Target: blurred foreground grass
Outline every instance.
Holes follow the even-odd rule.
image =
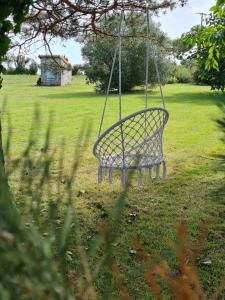
[[[209,233],[204,249],[198,257],[197,264],[204,289],[210,294],[225,274],[225,228],[224,224],[225,206],[224,174],[220,161],[214,159],[214,155],[224,153],[224,146],[220,140],[221,133],[217,128],[214,119],[218,117],[218,108],[214,103],[222,99],[224,95],[211,92],[208,87],[185,85],[171,85],[164,88],[170,113],[170,119],[165,132],[165,148],[169,169],[169,179],[159,184],[155,183],[150,186],[138,187],[134,184],[127,193],[124,214],[117,227],[119,235],[117,241],[113,243],[115,260],[122,274],[125,274],[125,283],[130,294],[136,299],[152,299],[151,293],[143,276],[143,270],[133,250],[132,239],[138,238],[150,253],[158,254],[170,262],[172,269],[176,270],[176,260],[168,246],[168,240],[176,240],[175,225],[180,219],[188,220],[191,236],[195,239],[198,227],[202,220],[207,219],[209,223]],[[103,101],[102,96],[95,94],[92,87],[85,85],[83,77],[76,77],[71,86],[60,88],[56,87],[42,88],[34,86],[36,78],[27,76],[7,76],[0,96],[2,101],[7,96],[7,111],[10,112],[12,133],[11,144],[11,156],[7,163],[9,168],[12,161],[21,154],[27,143],[34,114],[35,105],[39,105],[40,115],[40,126],[35,134],[36,142],[32,151],[32,159],[37,159],[44,151],[44,145],[49,118],[49,112],[53,112],[52,130],[49,150],[57,152],[52,158],[50,189],[43,190],[44,197],[48,204],[51,198],[57,200],[61,193],[58,189],[65,189],[66,178],[70,174],[76,145],[83,156],[70,197],[81,226],[82,246],[88,250],[103,223],[110,219],[112,209],[121,191],[119,182],[112,186],[107,184],[97,185],[96,180],[97,164],[90,151],[96,137]],[[21,214],[26,215],[26,202],[34,196],[21,179],[21,173],[28,182],[38,174],[39,168],[31,168],[25,165],[23,171],[17,172],[11,176],[10,183],[15,193],[17,206]],[[103,299],[118,299],[118,291],[110,270],[106,266],[95,280],[95,287]],[[64,270],[72,280],[76,280],[77,259],[76,236],[71,235],[69,247],[70,254]],[[139,91],[124,96],[124,116],[143,107],[144,97]],[[112,96],[106,120],[105,127],[111,125],[117,118],[117,104],[116,97]],[[79,129],[89,121],[93,126],[87,145],[79,142]],[[154,90],[152,105],[159,105],[159,94]],[[46,217],[46,224],[40,227],[44,237],[48,232],[49,225]],[[63,168],[60,163],[62,140],[64,140],[64,159]],[[6,114],[4,114],[3,122],[4,136],[6,141],[7,121]],[[40,208],[43,214],[47,205],[44,201]],[[62,199],[62,205],[60,209],[62,213],[66,202]],[[166,288],[163,293],[167,295]],[[100,250],[98,257],[102,255]]]

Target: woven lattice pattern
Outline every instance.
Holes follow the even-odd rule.
[[[134,168],[147,168],[161,163],[164,161],[163,154],[162,141],[163,129],[168,120],[168,113],[165,109],[159,108],[149,108],[131,115],[123,119],[111,127],[99,137],[94,147],[94,155],[98,158],[100,167],[111,169],[117,169],[124,170]]]

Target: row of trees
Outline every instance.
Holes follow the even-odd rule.
[[[34,60],[23,55],[19,55],[17,56],[8,54],[4,59],[4,69],[2,70],[3,74],[23,74],[36,75],[38,70],[38,65]]]
[[[111,62],[108,56],[108,47],[107,43],[101,43],[100,47],[103,47],[102,52],[105,52],[105,58],[108,63],[108,72],[103,71],[105,70],[100,66],[104,64],[103,57],[99,55],[98,47],[94,48],[96,52],[92,51],[93,48],[86,44],[83,49],[83,53],[87,53],[88,61],[95,61],[95,64],[76,64],[72,66],[72,75],[86,75],[88,81],[96,84],[96,89],[102,91],[104,90],[108,80],[108,73],[110,71]],[[162,79],[162,83],[183,83],[198,82],[194,75],[192,66],[185,64],[178,65],[159,55],[158,60],[159,66],[161,67],[160,72]],[[130,66],[132,64],[133,72],[127,63],[123,70],[123,74],[124,78],[123,83],[124,88],[130,90],[133,86],[144,84],[145,76],[144,72],[145,64],[144,57],[137,55],[136,60],[133,59],[136,48],[132,46],[129,50],[126,44],[123,55],[127,62],[130,60]],[[12,75],[24,74],[29,75],[36,75],[39,67],[35,61],[25,56],[21,55],[19,56],[7,55],[4,60],[4,67],[3,74]],[[152,85],[156,82],[156,77],[153,59],[151,57],[149,70],[150,72],[149,80]],[[113,79],[113,88],[117,88],[118,72],[118,67],[117,65]],[[145,47],[142,41],[140,44],[144,55]],[[101,60],[100,64],[96,66],[97,57]],[[143,69],[139,68],[142,64]],[[113,48],[109,50],[113,52]]]
[[[50,25],[53,20],[42,17],[45,11],[44,0],[36,1],[34,8],[32,1],[23,1],[21,9],[17,9],[13,2],[8,7],[4,7],[4,14],[0,16],[3,20],[4,25],[1,30],[1,62],[11,42],[11,47],[22,46],[14,42],[9,33],[20,31],[21,22],[25,21],[22,30],[22,36],[32,42],[36,39],[29,36],[29,26],[33,26],[32,34],[39,36],[42,26],[48,34],[65,38],[77,37],[80,32],[79,38],[84,44],[83,55],[87,62],[85,69],[88,81],[95,84],[97,90],[105,90],[111,65],[115,43],[115,29],[118,23],[118,15],[122,2],[118,1],[111,5],[103,1],[99,3],[97,11],[93,4],[89,4],[84,1],[78,6],[73,6],[70,1],[60,0],[61,12],[64,16],[63,21],[67,26],[63,33],[58,27],[61,21],[59,15],[53,31]],[[205,25],[194,27],[180,39],[173,41],[169,40],[156,24],[152,24],[152,38],[156,47],[157,57],[162,83],[189,82],[203,83],[211,85],[213,89],[224,89],[225,81],[224,38],[225,26],[224,0],[218,0],[217,5],[211,8],[209,16]],[[135,7],[143,8],[144,1],[123,1],[123,6],[126,11],[126,27],[123,31],[131,37],[123,40],[122,64],[123,68],[123,90],[131,90],[135,85],[144,85],[146,44],[143,38],[146,32],[145,20],[142,16],[134,13],[131,9]],[[7,73],[18,73],[35,74],[37,69],[35,62],[29,62],[28,68],[26,58],[21,57],[12,68],[8,66]],[[90,17],[91,23],[83,24],[74,22],[74,14],[83,14]],[[153,57],[151,57],[149,73],[149,80],[153,86],[157,78],[154,69]],[[152,11],[168,7],[173,7],[177,2],[173,1],[169,4],[165,2],[149,7]],[[115,69],[111,87],[115,89],[118,85],[118,63]],[[84,67],[75,66],[72,73],[84,72]],[[171,61],[171,57],[177,58],[182,61],[180,66]],[[52,8],[52,16],[56,8],[53,3],[48,3]],[[12,23],[7,16],[15,16]],[[66,14],[73,11],[73,22],[70,18],[71,14]],[[186,1],[176,1],[183,5]],[[27,11],[30,4],[31,11]],[[100,32],[105,35],[99,37]],[[76,32],[71,28],[77,28]]]
[[[2,71],[3,74],[14,75],[14,74],[19,75],[19,74],[36,75],[38,71],[39,65],[32,59],[28,57],[23,55],[19,55],[17,56],[8,54],[4,59],[3,61],[4,67]],[[86,67],[85,65],[77,64],[72,66],[72,75],[79,75],[84,74]]]

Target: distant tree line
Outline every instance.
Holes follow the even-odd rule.
[[[30,75],[37,75],[38,70],[39,66],[32,58],[27,57],[24,55],[20,55],[16,56],[12,55],[7,55],[4,59],[3,64],[4,62],[4,68],[2,72],[3,74],[8,75],[23,75],[21,74]],[[74,64],[76,65],[71,66],[72,70],[72,74],[73,76],[78,75],[84,75],[85,73],[86,65],[78,64]]]
[[[23,55],[13,56],[15,55],[7,55],[4,59],[4,65],[3,74],[11,74],[9,75],[19,74],[36,75],[38,70],[38,65],[34,60]]]

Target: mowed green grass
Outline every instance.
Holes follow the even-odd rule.
[[[135,299],[152,299],[151,293],[146,284],[140,264],[129,252],[132,247],[132,238],[139,238],[150,253],[159,254],[174,267],[175,261],[168,246],[168,241],[175,238],[176,231],[174,226],[182,219],[187,220],[194,241],[200,222],[206,219],[210,222],[208,238],[204,249],[198,260],[198,266],[204,289],[210,294],[225,275],[225,207],[224,174],[220,161],[215,159],[215,155],[224,153],[224,145],[220,140],[221,134],[214,120],[219,117],[219,110],[216,103],[223,100],[224,95],[211,91],[207,86],[183,85],[176,84],[165,86],[164,91],[170,118],[164,134],[164,151],[167,159],[168,171],[168,179],[159,184],[155,183],[149,186],[138,187],[134,183],[129,192],[124,216],[121,222],[120,236],[115,247],[116,259],[121,270],[125,275],[125,281],[129,291]],[[34,114],[35,107],[38,106],[41,116],[41,126],[38,136],[40,140],[36,151],[41,150],[49,120],[49,115],[53,114],[51,142],[51,149],[60,149],[63,140],[65,140],[66,169],[69,173],[80,130],[90,122],[92,126],[89,143],[80,166],[74,190],[85,189],[83,197],[74,197],[74,204],[78,212],[84,233],[84,237],[91,234],[95,234],[102,222],[107,216],[102,210],[110,214],[113,205],[121,190],[118,179],[112,187],[105,183],[97,185],[97,162],[92,153],[92,148],[97,135],[100,120],[104,97],[95,93],[93,86],[87,85],[83,77],[75,77],[71,85],[64,87],[39,87],[35,86],[37,78],[33,76],[5,76],[3,88],[0,92],[0,101],[7,99],[7,111],[10,112],[12,132],[12,157],[17,157],[26,146]],[[144,107],[144,94],[141,90],[123,95],[123,117]],[[115,287],[109,274],[107,270],[96,280],[96,285],[103,299],[117,299]],[[118,103],[116,95],[112,95],[109,100],[104,125],[104,129],[113,124],[118,118]],[[153,90],[150,95],[150,105],[155,106],[160,104],[159,90]],[[133,211],[138,215],[131,223],[129,216]],[[206,260],[212,260],[212,265],[203,265]],[[55,158],[55,171],[57,174],[57,158]],[[7,128],[6,117],[2,127]]]

